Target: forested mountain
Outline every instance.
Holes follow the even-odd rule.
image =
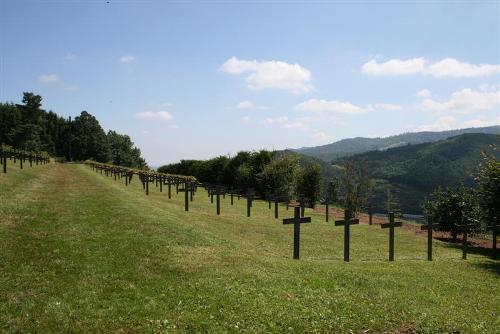
[[[498,135],[479,133],[471,133],[457,136],[435,142],[412,145],[407,145],[382,151],[372,151],[352,156],[353,160],[366,160],[371,176],[374,180],[374,190],[373,203],[376,211],[385,211],[385,203],[387,199],[387,189],[395,190],[397,200],[402,211],[406,213],[420,213],[424,197],[438,187],[457,186],[461,184],[473,187],[481,158],[481,150],[487,150],[491,144],[500,145],[500,140]],[[333,161],[333,167],[342,165],[343,157]]]
[[[45,151],[54,156],[69,160],[77,160],[81,161],[91,159],[100,162],[109,162],[126,167],[141,168],[146,166],[145,160],[141,156],[140,150],[133,143],[128,135],[119,134],[110,130],[106,134],[96,118],[88,112],[84,111],[72,121],[71,119],[66,120],[53,112],[41,109],[42,96],[24,92],[22,104],[0,103],[0,144],[6,144],[18,149],[33,151]]]
[[[345,139],[330,144],[314,147],[307,147],[294,150],[294,151],[329,162],[337,158],[377,150],[385,150],[390,148],[404,146],[410,144],[418,144],[432,142],[467,133],[500,134],[500,125],[488,127],[460,129],[440,132],[422,132],[408,133],[382,138],[365,138],[361,137]]]

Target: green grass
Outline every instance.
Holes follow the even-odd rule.
[[[459,332],[464,333],[493,333],[500,328],[500,264],[480,255],[470,254],[468,261],[462,261],[460,250],[435,240],[435,262],[426,261],[426,239],[411,232],[399,229],[396,233],[396,263],[387,262],[388,231],[376,226],[352,226],[351,263],[342,262],[343,229],[323,222],[323,217],[313,215],[313,222],[302,226],[301,261],[292,260],[292,227],[274,219],[273,213],[264,202],[255,202],[251,218],[247,218],[243,199],[230,206],[228,197],[222,202],[222,216],[215,216],[215,207],[201,188],[188,213],[184,212],[182,193],[170,199],[152,186],[150,196],[145,196],[136,176],[129,187],[93,172],[86,166],[57,164],[23,169],[11,167],[8,175],[0,174],[0,332],[126,332],[300,333],[309,332],[322,333],[401,332],[414,330],[426,333]],[[280,207],[280,218],[294,214]]]

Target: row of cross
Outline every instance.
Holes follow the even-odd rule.
[[[29,152],[23,150],[19,150],[7,148],[0,146],[0,165],[2,165],[3,174],[7,174],[7,158],[15,164],[19,164],[19,168],[23,170],[23,164],[26,164],[27,161],[32,168],[33,164],[38,165],[50,163],[50,159],[47,154],[43,153],[39,153]]]
[[[90,164],[95,171],[115,179],[125,178],[125,184],[129,185],[133,175],[137,173],[146,195],[149,195],[149,184],[152,183],[159,187],[159,191],[163,192],[163,186],[167,186],[167,193],[170,200],[173,186],[176,193],[184,193],[184,203],[185,211],[189,211],[189,203],[192,202],[199,186],[204,187],[212,205],[215,201],[216,214],[221,215],[221,196],[224,200],[226,196],[230,196],[230,204],[234,205],[234,199],[239,200],[243,196],[246,200],[246,216],[251,218],[251,209],[253,205],[253,201],[257,199],[255,191],[249,189],[245,192],[239,189],[205,183],[201,184],[192,178],[158,173],[144,172],[137,171],[133,172],[126,168],[107,165]],[[288,196],[276,196],[268,194],[263,200],[268,201],[268,208],[271,209],[274,202],[274,218],[279,219],[279,203],[285,203],[287,211],[290,206],[294,208],[294,217],[282,219],[284,225],[290,224],[294,225],[293,236],[293,259],[300,259],[300,224],[311,223],[311,217],[305,217],[305,207],[311,204],[307,198],[299,196],[298,200],[292,202]],[[334,221],[335,226],[344,226],[344,261],[350,262],[350,226],[359,224],[359,219],[355,218],[353,214],[345,209],[343,219]],[[389,222],[380,224],[381,228],[389,230],[389,261],[395,261],[395,228],[400,227],[404,224],[395,220],[395,214],[391,212],[388,214]],[[435,224],[421,225],[421,230],[427,230],[427,260],[432,261],[433,255],[432,242],[434,229],[439,227]],[[468,251],[467,244],[467,236],[472,230],[472,225],[457,226],[457,232],[462,233],[462,258],[466,260]],[[326,206],[325,222],[329,222],[329,206],[333,204],[331,200],[326,199],[320,203]],[[496,238],[500,225],[495,225],[493,236],[493,254],[496,259]],[[372,225],[372,210],[368,209],[369,225]]]

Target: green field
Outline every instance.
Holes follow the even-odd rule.
[[[232,208],[228,197],[222,202],[222,216],[215,216],[215,207],[201,188],[196,196],[189,213],[184,211],[182,193],[170,199],[153,187],[150,196],[145,196],[136,175],[129,186],[91,171],[84,165],[53,164],[20,170],[11,166],[7,175],[0,174],[0,332],[38,333],[57,332],[130,332],[167,333],[175,332],[250,333],[364,333],[385,332],[404,333],[423,332],[498,333],[500,326],[500,263],[478,254],[470,254],[467,261],[461,260],[461,251],[453,246],[435,240],[435,262],[426,261],[426,238],[404,230],[396,230],[396,263],[387,262],[388,231],[376,226],[352,226],[351,263],[343,263],[343,230],[312,214],[313,223],[302,226],[301,261],[292,260],[292,227],[274,219],[273,213],[264,202],[255,202],[251,218],[246,218],[245,200],[236,201]],[[293,213],[282,207],[279,215],[291,217]]]

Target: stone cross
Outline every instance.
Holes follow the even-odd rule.
[[[344,260],[345,262],[349,262],[350,258],[350,225],[359,224],[359,219],[357,219],[351,218],[352,214],[347,210],[345,210],[344,213],[344,220],[339,220],[335,221],[335,226],[344,226]]]
[[[389,228],[389,261],[394,261],[394,228],[396,227],[400,227],[402,226],[402,222],[395,222],[394,219],[394,214],[393,212],[389,212],[389,223],[385,223],[381,224],[381,228]]]
[[[294,226],[293,252],[293,259],[299,259],[300,255],[300,224],[305,223],[310,223],[311,221],[311,217],[301,217],[300,214],[300,206],[299,208],[298,206],[294,208],[294,218],[287,218],[283,219],[283,224],[293,224]]]
[[[426,224],[421,226],[421,230],[427,230],[427,252],[428,256],[427,257],[428,261],[432,261],[432,251],[433,253],[432,241],[433,229],[438,227],[440,225],[438,224],[433,224],[429,222]]]

